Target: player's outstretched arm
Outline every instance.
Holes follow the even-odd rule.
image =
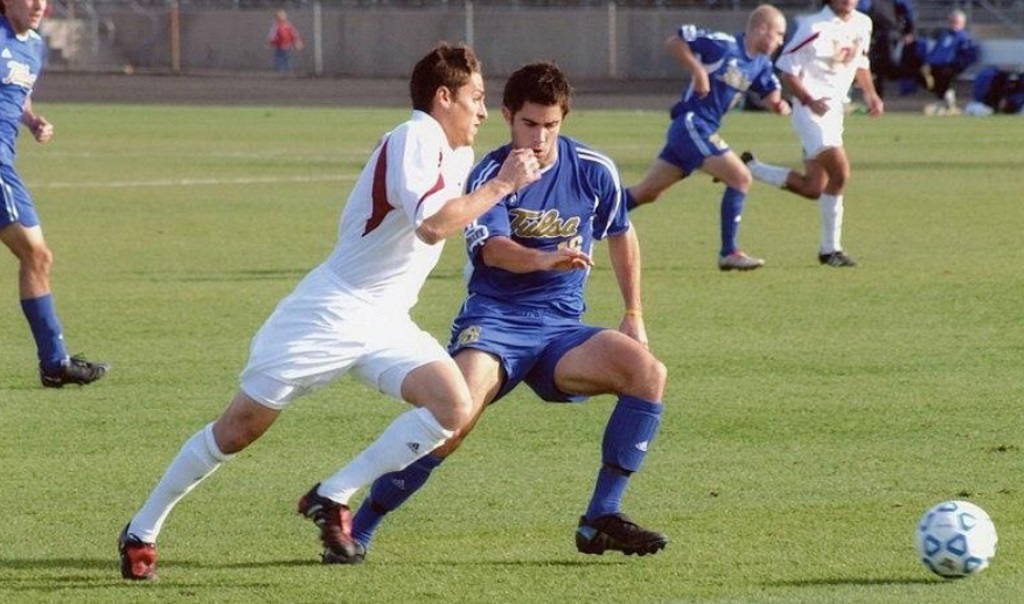
[[[567,247],[549,251],[529,248],[505,236],[495,236],[488,239],[480,252],[482,260],[488,267],[497,268],[520,274],[541,271],[560,271],[583,270],[593,266],[592,258],[582,251]]]
[[[540,177],[538,161],[532,151],[527,149],[518,149],[510,153],[495,177],[475,190],[471,193],[449,200],[435,213],[424,220],[416,230],[417,236],[426,243],[433,245],[460,231],[506,196],[535,181]]]

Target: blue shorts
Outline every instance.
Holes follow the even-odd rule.
[[[451,340],[448,346],[449,353],[454,356],[461,350],[467,348],[477,349],[497,356],[505,373],[505,380],[493,402],[499,400],[523,381],[543,400],[549,402],[580,402],[586,400],[587,396],[564,393],[555,386],[555,368],[559,360],[567,353],[606,328],[585,325],[578,319],[508,304],[478,295],[470,295],[453,323]]]
[[[12,165],[0,164],[0,229],[16,222],[26,227],[33,227],[39,225],[39,220],[32,199]]]
[[[729,151],[729,146],[717,133],[711,126],[702,120],[696,118],[692,112],[688,112],[678,115],[671,123],[667,132],[665,145],[659,154],[659,158],[682,169],[686,175],[700,168],[708,157],[721,155]]]

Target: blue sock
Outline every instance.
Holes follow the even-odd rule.
[[[621,499],[631,474],[639,469],[649,446],[659,428],[663,405],[633,397],[621,396],[609,419],[604,435],[602,446],[603,465],[598,474],[596,486],[585,516],[591,521],[619,510]]]
[[[371,487],[369,495],[362,503],[354,517],[352,531],[354,539],[368,549],[373,536],[378,527],[387,513],[399,507],[426,483],[432,471],[443,462],[443,458],[428,454],[400,471],[386,474],[376,479]]]
[[[627,212],[635,209],[639,205],[634,197],[628,188],[624,188],[623,191]]]
[[[722,246],[720,256],[726,256],[735,252],[738,248],[736,241],[744,202],[746,194],[731,187],[727,187],[723,195],[721,205],[721,240]]]
[[[55,311],[52,295],[48,294],[39,297],[21,300],[21,305],[36,343],[38,356],[41,368],[46,371],[50,371],[58,367],[67,356],[64,344],[61,325]]]

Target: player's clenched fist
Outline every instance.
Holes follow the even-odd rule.
[[[508,156],[502,165],[496,178],[511,183],[515,191],[539,179],[540,175],[540,168],[538,160],[531,149],[515,149]]]

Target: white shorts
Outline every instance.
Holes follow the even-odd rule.
[[[824,116],[819,116],[809,109],[798,102],[793,104],[791,124],[800,139],[803,149],[805,159],[812,159],[827,149],[843,147],[844,115],[844,109],[842,99],[831,99],[829,103],[829,109]]]
[[[446,351],[432,336],[419,328],[406,312],[383,310],[351,294],[323,265],[310,272],[289,296],[283,299],[252,339],[248,364],[240,375],[241,389],[253,399],[271,408],[282,409],[294,399],[317,390],[352,370],[367,384],[401,400],[401,386],[408,372],[434,361],[454,363]]]

